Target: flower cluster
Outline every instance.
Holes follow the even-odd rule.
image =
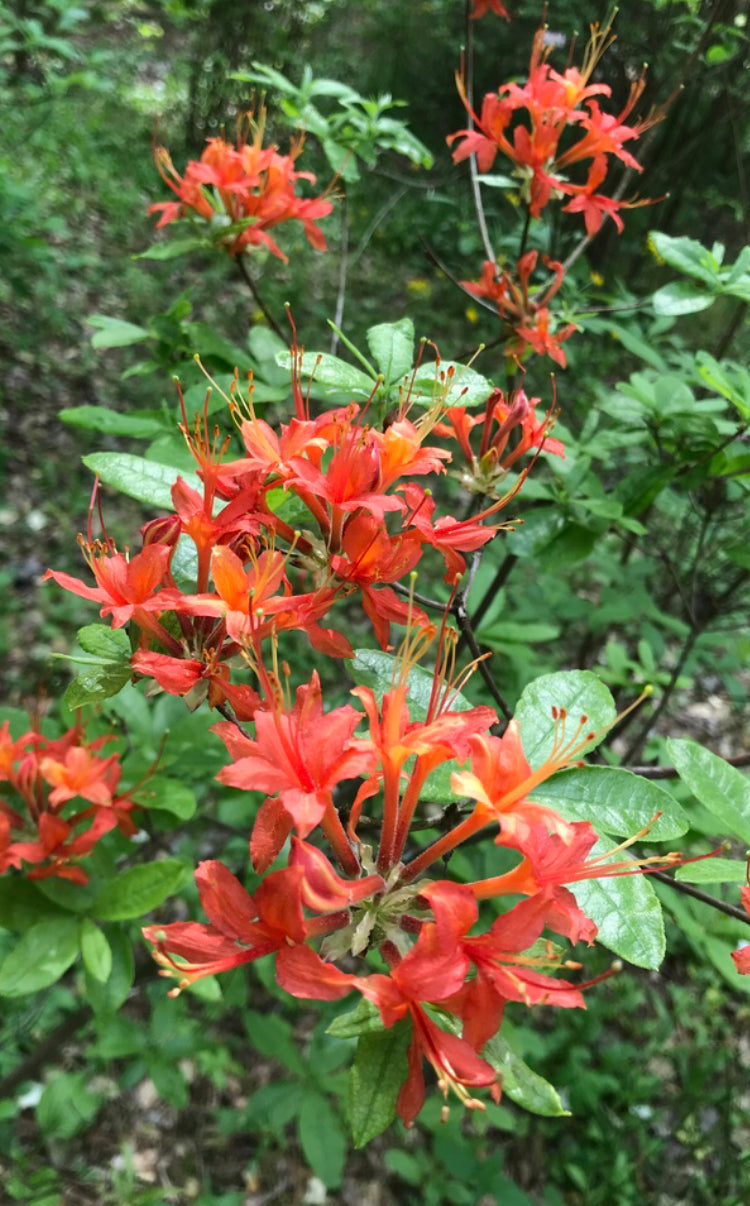
[[[610,862],[607,856],[588,857],[597,835],[587,822],[570,823],[531,797],[548,776],[576,761],[595,738],[582,716],[569,736],[564,712],[556,715],[557,736],[548,758],[534,770],[527,762],[515,722],[499,738],[488,733],[496,717],[486,706],[460,710],[443,668],[435,670],[431,703],[424,717],[413,717],[406,694],[410,662],[424,643],[424,634],[409,634],[390,688],[379,700],[369,687],[353,689],[364,712],[347,705],[324,712],[317,676],[298,689],[294,706],[283,705],[278,684],[255,713],[255,737],[247,737],[229,722],[217,726],[233,761],[218,777],[234,787],[269,792],[257,815],[250,840],[253,865],[265,878],[252,896],[220,861],[202,863],[196,877],[208,923],[181,922],[144,929],[165,975],[177,978],[176,992],[200,978],[273,954],[278,985],[298,999],[336,1000],[356,991],[376,1007],[383,1027],[411,1024],[407,1069],[397,1108],[408,1126],[422,1107],[425,1092],[423,1060],[432,1066],[445,1095],[450,1088],[468,1108],[485,1108],[473,1091],[483,1086],[499,1097],[498,1071],[481,1052],[501,1024],[505,1002],[582,1008],[584,985],[556,975],[562,968],[577,969],[552,942],[538,943],[545,929],[574,942],[592,942],[598,932],[566,885],[588,878],[636,873],[645,865],[671,866],[678,857]],[[443,764],[468,762],[468,769],[452,772],[451,790],[467,798],[463,818],[429,844],[416,849],[411,825],[427,776]],[[494,833],[495,843],[521,856],[513,870],[469,884],[431,877],[439,860],[483,829]],[[336,803],[336,788],[347,779],[360,783],[346,821]],[[477,933],[481,901],[505,899],[510,906]],[[325,837],[339,869],[309,838]],[[289,840],[287,866],[268,871]],[[361,970],[351,971],[352,957],[360,960]],[[366,735],[356,734],[365,719]]]
[[[161,213],[157,228],[192,213],[208,223],[213,237],[234,257],[253,247],[262,246],[284,262],[288,259],[268,232],[282,223],[293,220],[301,222],[308,241],[315,249],[326,249],[325,238],[317,223],[332,211],[332,204],[323,197],[303,198],[297,194],[298,181],[304,180],[315,184],[315,175],[294,170],[294,164],[302,149],[301,141],[294,144],[288,155],[282,156],[274,145],[263,147],[263,123],[253,127],[253,139],[248,143],[240,127],[237,147],[218,137],[209,139],[200,160],[189,160],[183,177],[177,172],[166,149],[159,146],[156,151],[156,163],[163,180],[176,195],[177,201],[155,203],[148,213]]]
[[[582,214],[587,237],[597,234],[605,217],[612,219],[619,233],[624,228],[620,210],[650,202],[625,201],[607,193],[605,183],[613,160],[638,173],[643,169],[627,147],[662,116],[659,111],[634,124],[625,123],[645,87],[643,75],[633,83],[627,101],[618,114],[606,112],[598,99],[612,96],[609,85],[591,82],[595,67],[611,39],[609,28],[594,27],[582,68],[569,67],[559,74],[546,62],[551,48],[543,28],[535,35],[526,83],[506,83],[495,93],[485,94],[479,116],[473,110],[460,76],[458,88],[471,120],[470,127],[447,136],[448,145],[457,143],[452,156],[456,163],[475,155],[479,172],[490,172],[499,153],[510,160],[529,219],[539,218],[551,201],[564,201],[563,211]],[[532,349],[537,355],[548,355],[563,368],[567,361],[560,345],[576,328],[569,324],[556,331],[548,305],[563,281],[564,267],[556,261],[543,259],[550,274],[540,287],[529,288],[539,255],[536,251],[523,252],[527,240],[525,232],[519,260],[514,268],[486,260],[479,281],[462,283],[472,295],[490,300],[512,332],[506,353],[518,359]],[[484,15],[487,4],[472,15]]]
[[[440,1087],[473,1108],[483,1108],[476,1089],[499,1093],[498,1072],[484,1047],[499,1028],[506,1002],[581,1008],[583,985],[558,974],[578,967],[548,935],[591,943],[597,931],[567,886],[589,877],[637,873],[645,863],[669,866],[677,856],[612,863],[589,854],[597,835],[588,823],[570,823],[533,795],[550,775],[577,762],[600,736],[586,720],[553,708],[554,741],[546,759],[530,766],[515,721],[498,737],[494,709],[470,704],[459,694],[469,671],[455,675],[457,633],[445,615],[438,626],[397,588],[426,554],[440,560],[450,591],[458,590],[466,553],[486,545],[497,529],[496,516],[525,478],[524,455],[564,451],[548,434],[553,417],[537,418],[535,399],[493,391],[475,416],[438,398],[414,418],[406,395],[382,430],[354,403],[313,415],[293,370],[294,417],[275,431],[235,389],[228,401],[244,448],[239,459],[227,459],[228,441],[209,429],[207,412],[190,426],[183,408],[183,432],[197,464],[202,491],[178,479],[172,491],[174,513],[144,525],[142,551],[129,559],[105,541],[82,543],[96,586],[50,570],[58,584],[97,603],[115,627],[130,623],[137,647],[130,665],[165,691],[216,705],[226,719],[214,726],[231,759],[217,777],[227,786],[264,794],[249,831],[251,863],[261,882],[252,895],[218,859],[199,865],[197,882],[207,922],[181,921],[144,930],[164,971],[183,987],[202,977],[273,955],[278,985],[297,998],[337,1000],[357,991],[383,1026],[409,1028],[408,1060],[397,1109],[410,1125],[425,1098],[424,1061],[433,1067]],[[279,655],[285,632],[304,632],[315,648],[338,658],[352,654],[346,635],[323,624],[330,610],[358,599],[384,649],[394,622],[407,628],[387,689],[356,685],[352,702],[327,708],[316,672],[291,694],[291,670]],[[439,515],[428,481],[438,479],[456,453],[466,462],[461,477],[491,500],[468,519]],[[471,883],[448,879],[443,861],[455,848],[485,831],[497,846],[497,875]],[[433,837],[423,841],[425,784],[440,771],[462,804],[434,821]],[[409,692],[415,665],[434,644],[438,649],[428,697],[418,710]],[[174,559],[180,545],[180,564],[195,563],[195,590],[186,593]],[[486,919],[479,910],[488,899],[500,904]],[[514,483],[504,493],[496,487],[512,470]],[[284,516],[293,505],[296,527]]]
[[[507,347],[508,355],[522,358],[530,347],[537,355],[547,355],[564,369],[567,363],[566,356],[561,344],[577,329],[572,323],[552,331],[549,303],[561,286],[564,275],[563,265],[544,256],[543,263],[553,275],[538,292],[531,291],[530,282],[539,258],[536,249],[525,253],[518,261],[515,272],[501,271],[493,261],[485,261],[479,282],[463,281],[463,286],[476,297],[486,298],[497,307],[498,315],[511,329],[511,339]]]
[[[206,414],[191,427],[184,412],[183,430],[204,486],[199,492],[179,477],[171,492],[175,514],[144,525],[142,551],[128,559],[108,541],[80,542],[97,584],[93,586],[56,570],[47,573],[66,589],[100,604],[115,628],[131,622],[140,634],[132,669],[155,679],[164,690],[219,705],[229,704],[240,719],[251,719],[259,701],[255,690],[234,677],[229,666],[240,654],[260,676],[263,642],[283,632],[302,631],[317,650],[334,657],[352,656],[350,641],[342,632],[323,624],[329,612],[358,594],[381,648],[389,648],[391,623],[426,625],[427,615],[395,589],[428,552],[441,557],[446,581],[454,585],[465,569],[465,555],[490,542],[498,527],[495,517],[519,487],[526,470],[516,473],[512,487],[467,519],[437,514],[433,494],[420,480],[444,472],[452,451],[428,440],[433,433],[458,443],[470,459],[464,476],[487,484],[488,454],[492,462],[492,484],[497,485],[524,453],[538,454],[545,445],[551,420],[536,419],[535,403],[522,394],[493,393],[480,419],[462,419],[458,408],[444,412],[439,402],[412,420],[407,398],[384,432],[366,422],[366,415],[355,403],[312,416],[295,379],[296,416],[276,432],[254,412],[251,389],[244,400],[236,389],[229,401],[245,449],[241,459],[226,461],[227,443],[210,431]],[[171,565],[178,542],[186,537],[195,550],[196,590],[186,594],[176,582]],[[483,422],[486,437],[479,464],[468,444],[467,426]],[[299,528],[284,517],[293,499],[304,508],[306,519]],[[161,623],[164,612],[177,616],[179,628]]]
[[[625,123],[646,85],[643,76],[633,83],[627,101],[619,114],[606,113],[595,96],[611,97],[611,89],[607,84],[590,82],[595,67],[610,39],[609,30],[593,26],[591,42],[582,69],[568,67],[562,74],[552,70],[547,61],[550,47],[546,44],[544,28],[538,31],[534,40],[526,84],[504,84],[497,92],[485,95],[479,117],[471,111],[459,80],[459,88],[476,127],[448,135],[448,144],[461,140],[452,155],[457,163],[475,153],[480,171],[490,171],[499,152],[511,161],[532,217],[538,217],[552,199],[571,198],[563,208],[566,212],[583,213],[587,234],[594,234],[608,215],[620,231],[624,227],[618,210],[629,205],[599,191],[607,175],[611,158],[640,173],[642,167],[624,144],[635,140],[659,118],[654,114],[632,126]],[[571,168],[587,163],[586,181],[577,184],[567,177]],[[571,144],[564,135],[575,135]]]
[[[129,796],[116,794],[121,772],[117,754],[98,756],[109,737],[87,742],[81,726],[75,726],[57,739],[46,737],[34,726],[14,741],[7,720],[0,729],[0,782],[7,784],[7,797],[0,800],[0,875],[12,868],[21,871],[30,879],[42,879],[54,876],[85,884],[89,879],[78,861],[90,852],[102,837],[115,827],[129,837],[137,831],[131,816],[135,803]]]

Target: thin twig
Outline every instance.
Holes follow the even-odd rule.
[[[15,1068],[0,1080],[0,1100],[10,1097],[17,1087],[27,1080],[33,1079],[50,1058],[60,1055],[61,1047],[91,1018],[91,1008],[87,1005],[82,1005],[67,1015]]]
[[[243,255],[239,255],[236,259],[240,272],[249,288],[254,299],[269,325],[277,335],[286,342],[286,335],[271,313],[258,291],[257,287],[247,266]]]
[[[674,766],[628,765],[623,765],[619,767],[648,780],[661,780],[674,779],[679,777],[678,769]],[[735,768],[750,766],[750,752],[746,752],[723,760]]]
[[[512,710],[497,686],[475,637],[470,618],[467,612],[464,597],[459,593],[451,609],[456,619],[460,631],[473,657],[477,662],[478,669],[492,697],[497,704],[506,721],[510,721],[513,715]]]
[[[408,191],[409,186],[405,185],[398,190],[391,194],[370,221],[351,258],[351,265],[355,265],[364,253],[375,231],[389,213]]]
[[[691,627],[674,668],[657,706],[652,713],[648,716],[629,746],[623,758],[624,763],[630,763],[640,752],[642,747],[658,720],[664,712],[697,639],[701,633],[703,626],[694,623]]]
[[[498,592],[504,584],[518,560],[518,554],[508,553],[501,563],[472,616],[472,625],[477,628],[486,614]]]
[[[470,154],[469,159],[471,186],[475,212],[480,235],[487,259],[493,263],[497,263],[497,258],[490,239],[481,196],[481,190],[476,154]],[[474,28],[471,16],[469,0],[466,0],[465,37],[465,86],[468,116],[468,131],[474,130],[473,105],[473,34]]]
[[[347,274],[348,268],[348,215],[347,198],[345,194],[342,199],[340,212],[341,218],[340,257],[337,294],[334,320],[330,350],[331,355],[335,355],[338,348],[339,332],[343,324],[344,309],[346,297]]]
[[[711,907],[716,909],[737,920],[750,925],[750,917],[742,908],[726,903],[686,882],[675,879],[667,873],[660,871],[653,871],[649,873],[656,879],[681,893],[694,898]]]
[[[401,595],[412,599],[421,606],[441,612],[445,612],[447,604],[438,600],[432,599],[413,591],[403,583],[393,582],[392,585],[394,590]]]
[[[449,281],[476,304],[492,313],[496,317],[498,317],[497,307],[484,299],[477,296],[460,281],[448,268],[433,249],[421,235],[420,240],[428,258]],[[497,341],[503,343],[504,337]]]

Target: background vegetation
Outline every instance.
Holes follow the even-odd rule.
[[[300,85],[305,65],[372,98],[390,94],[408,107],[391,110],[432,155],[366,152],[327,228],[332,251],[347,249],[348,282],[342,311],[338,259],[289,244],[290,262],[264,274],[263,299],[276,315],[288,300],[307,347],[329,348],[333,314],[356,344],[370,325],[409,314],[447,358],[462,359],[496,336],[495,319],[460,292],[450,278],[476,278],[483,256],[465,172],[453,166],[443,138],[464,123],[453,80],[463,22],[460,0],[309,0],[166,0],[160,3],[17,0],[0,4],[0,199],[2,394],[0,582],[6,602],[0,636],[8,705],[61,694],[70,672],[51,655],[68,651],[82,615],[77,600],[39,585],[46,565],[78,573],[73,533],[84,526],[91,480],[79,457],[103,445],[101,432],[57,420],[58,411],[94,404],[165,424],[175,413],[170,375],[196,386],[195,350],[215,372],[228,373],[263,319],[240,274],[211,256],[140,260],[154,241],[146,207],[166,194],[153,165],[152,143],[164,142],[179,166],[259,98],[260,85],[245,77],[259,61]],[[744,932],[740,923],[660,885],[672,925],[668,959],[659,973],[627,972],[590,993],[587,1013],[558,1016],[518,1035],[525,1055],[562,1093],[571,1118],[533,1118],[508,1103],[468,1123],[456,1110],[443,1128],[434,1102],[413,1134],[391,1134],[346,1161],[341,1120],[342,1055],[324,1032],[330,1018],[292,1013],[267,976],[232,972],[219,999],[167,1001],[147,958],[92,1020],[73,974],[34,1001],[4,1001],[0,1055],[0,1173],[10,1200],[32,1204],[197,1202],[205,1206],[298,1202],[574,1206],[637,1202],[736,1206],[750,1196],[747,991],[726,958]],[[692,736],[728,758],[748,753],[748,458],[743,447],[750,410],[747,300],[718,266],[708,277],[648,250],[648,231],[695,239],[742,273],[748,214],[747,5],[743,0],[634,0],[621,11],[605,74],[622,103],[643,61],[649,63],[645,108],[671,101],[667,118],[644,138],[644,173],[628,189],[663,201],[628,214],[625,235],[608,226],[574,263],[563,293],[564,310],[581,328],[555,386],[569,458],[529,485],[525,523],[477,580],[480,642],[495,652],[510,703],[535,674],[570,666],[594,668],[624,703],[647,681],[661,688],[656,709],[620,732],[615,750],[628,763],[665,763],[664,737]],[[139,717],[137,696],[126,693],[104,711],[102,733],[124,716],[141,755],[165,733],[188,781],[187,748],[220,762],[202,714]],[[541,7],[516,0],[512,23],[482,21],[476,95],[523,71]],[[187,861],[246,848],[226,830],[240,821],[234,793],[209,788],[204,826],[170,853]],[[546,16],[565,63],[572,39],[609,6],[554,0]],[[494,246],[513,259],[518,243],[517,200],[510,189],[491,216]],[[121,542],[140,520],[137,504],[107,497],[108,526]],[[269,131],[282,143],[289,137],[290,105],[268,87]],[[690,810],[695,848],[715,826],[683,786],[673,788]],[[544,251],[564,260],[577,238],[562,224],[543,232]],[[306,161],[324,185],[333,175],[319,141],[308,135]],[[549,398],[549,374],[538,362],[529,369],[528,391]],[[677,280],[679,305],[653,297]],[[498,372],[490,347],[477,367]],[[133,448],[112,430],[104,446]],[[92,313],[121,323],[93,325]]]

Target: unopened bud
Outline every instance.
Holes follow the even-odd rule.
[[[140,532],[144,548],[150,545],[166,545],[173,549],[176,545],[181,533],[182,526],[179,516],[173,515],[161,517],[147,522],[141,527]]]

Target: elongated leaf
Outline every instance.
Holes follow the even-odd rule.
[[[76,883],[57,877],[51,877],[38,881],[35,887],[47,900],[58,906],[58,910],[77,913],[87,913],[96,896],[97,891],[91,883],[84,884]],[[91,859],[87,858],[86,869],[90,874],[95,873]]]
[[[178,476],[182,476],[188,486],[196,490],[202,490],[202,485],[195,474],[179,471],[174,467],[131,454],[108,452],[99,452],[83,457],[83,463],[104,482],[131,497],[160,509],[173,510],[171,490]]]
[[[355,651],[355,658],[348,663],[347,669],[357,684],[370,687],[373,691],[379,705],[382,700],[383,694],[391,689],[392,682],[398,659],[392,655],[376,650],[360,649]],[[421,721],[426,717],[433,688],[433,674],[419,666],[413,666],[408,675],[406,697],[411,720]],[[461,694],[456,694],[450,708],[455,711],[465,711],[475,706]]]
[[[661,906],[647,875],[632,875],[580,881],[570,886],[581,909],[598,927],[598,941],[624,959],[638,966],[653,970],[660,966],[665,950],[665,935]],[[592,851],[592,855],[605,853],[607,848],[603,842],[597,842]]]
[[[130,666],[112,664],[92,668],[80,674],[70,682],[63,695],[63,701],[71,710],[99,703],[117,694],[128,682],[131,676]]]
[[[442,360],[438,366],[433,362],[423,363],[416,372],[412,385],[410,376],[404,377],[402,381],[403,389],[408,391],[411,385],[410,399],[422,405],[430,406],[439,398],[446,406],[460,406],[469,407],[483,404],[491,394],[493,387],[491,382],[471,368],[456,362]]]
[[[657,812],[662,813],[649,829],[649,840],[671,840],[687,832],[689,822],[683,810],[671,794],[652,781],[641,778],[624,769],[599,766],[588,766],[559,772],[533,792],[534,801],[552,806],[568,821],[589,821],[597,831],[624,837],[632,836],[649,823]]]
[[[499,645],[540,643],[557,639],[561,631],[559,626],[542,622],[522,623],[510,621],[498,621],[487,627],[482,629],[476,634],[479,640],[493,648]]]
[[[48,987],[59,979],[76,959],[79,951],[78,931],[80,922],[73,915],[41,921],[27,930],[16,946],[7,955],[0,966],[0,996],[19,997]]]
[[[194,237],[188,237],[179,239],[172,239],[157,243],[132,258],[139,259],[146,259],[162,261],[170,260],[202,248],[206,248],[210,246],[209,240]]]
[[[86,969],[86,995],[91,1008],[99,1015],[115,1014],[128,996],[134,981],[135,967],[133,951],[129,937],[118,927],[110,927],[106,935],[111,954],[112,967],[106,982],[101,982]]]
[[[658,883],[656,887],[663,901],[665,909],[674,916],[681,931],[688,939],[694,950],[703,958],[713,964],[717,972],[735,992],[750,995],[750,977],[738,973],[730,953],[738,944],[737,938],[728,939],[720,936],[713,930],[717,917],[716,911],[706,904],[688,898]],[[747,933],[746,928],[738,924],[737,929]]]
[[[747,860],[741,860],[716,857],[678,867],[675,877],[679,881],[699,884],[720,883],[745,884],[747,879]]]
[[[406,1054],[411,1035],[411,1025],[404,1020],[387,1029],[362,1035],[359,1039],[349,1078],[347,1109],[347,1118],[355,1148],[360,1148],[385,1129],[395,1119],[398,1094],[407,1074],[407,1061]]]
[[[552,1084],[531,1069],[513,1049],[508,1040],[501,1032],[486,1043],[481,1054],[500,1074],[503,1093],[521,1107],[534,1114],[552,1117],[569,1115],[570,1111],[565,1109],[558,1093]]]
[[[59,917],[59,909],[40,892],[37,885],[26,880],[6,875],[0,878],[0,928],[10,931],[22,933],[43,920]]]
[[[92,347],[100,349],[127,346],[143,340],[149,337],[150,333],[144,328],[126,321],[104,315],[95,314],[89,316],[86,321],[91,326],[96,328],[95,332],[91,339]]]
[[[155,417],[125,414],[103,407],[85,405],[77,407],[63,409],[59,413],[59,418],[70,425],[114,435],[132,436],[136,438],[152,438],[163,433],[165,429],[165,424]]]
[[[568,714],[565,723],[565,736],[568,741],[574,736],[583,715],[587,720],[581,731],[581,735],[600,732],[612,724],[616,716],[616,709],[609,689],[590,671],[563,671],[537,678],[523,691],[515,713],[525,754],[532,768],[536,769],[550,756],[559,728],[553,720],[552,709],[563,710]],[[603,734],[585,745],[585,750],[591,750],[602,740]]]
[[[77,633],[77,640],[82,649],[93,656],[101,658],[104,662],[118,663],[129,662],[131,654],[130,642],[126,632],[121,629],[114,629],[102,624],[90,624],[79,629]]]
[[[715,295],[702,290],[688,282],[678,281],[662,287],[653,294],[652,302],[655,313],[662,316],[672,316],[676,317],[702,311],[710,307],[715,300]]]
[[[710,286],[716,282],[719,266],[709,250],[696,240],[685,236],[673,237],[660,232],[649,232],[649,243],[658,257],[681,273],[698,279]]]
[[[299,1133],[301,1146],[306,1160],[311,1169],[327,1188],[334,1189],[340,1185],[347,1152],[347,1141],[338,1116],[322,1094],[308,1090],[303,1098],[299,1116]]]
[[[96,980],[103,985],[108,979],[112,970],[112,952],[106,937],[102,930],[89,918],[82,918],[80,925],[80,946],[84,964],[86,971]]]
[[[411,319],[405,318],[393,323],[383,323],[370,328],[367,332],[367,343],[378,370],[383,376],[386,385],[408,373],[412,366],[414,351],[414,326]]]
[[[376,381],[361,370],[327,353],[306,352],[302,358],[300,369],[302,377],[306,379],[313,378],[311,391],[315,397],[326,398],[331,397],[338,398],[343,394],[360,401],[369,398],[376,385]],[[275,357],[277,365],[291,370],[291,355],[287,352],[281,352]]]
[[[687,739],[670,739],[667,743],[668,756],[675,766],[681,779],[706,809],[719,819],[728,832],[750,845],[750,780],[743,773],[697,743]]]
[[[160,861],[129,868],[118,875],[101,892],[92,906],[92,915],[101,921],[117,921],[140,917],[154,909],[178,888],[184,877],[185,868],[177,859],[165,859]]]
[[[196,806],[195,794],[187,785],[178,780],[162,776],[153,776],[137,794],[138,803],[150,809],[154,809],[168,812],[182,820],[189,820],[195,812]]]

